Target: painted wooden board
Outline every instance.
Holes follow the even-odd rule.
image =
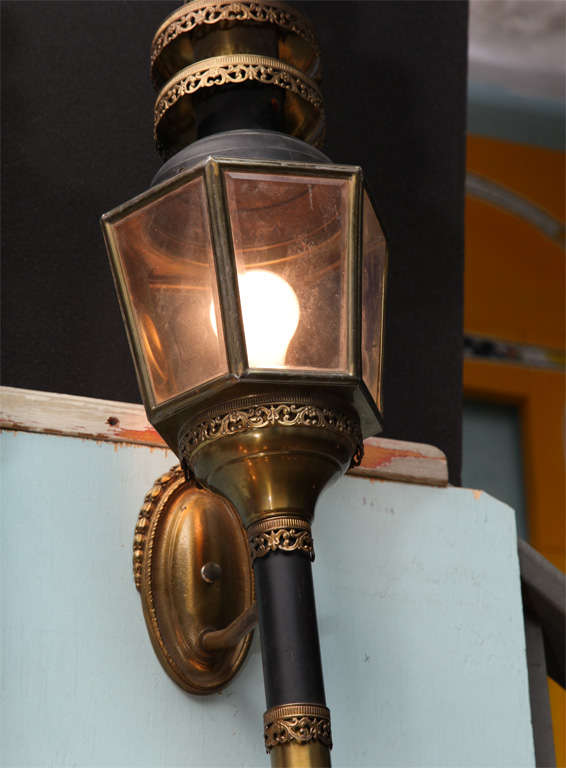
[[[444,486],[448,484],[448,473],[446,455],[439,449],[430,445],[374,437],[364,440],[364,457],[360,466],[350,470],[349,474],[393,480],[439,486]]]
[[[131,443],[166,448],[165,443],[148,422],[143,406],[135,404],[8,387],[0,387],[0,427],[4,429],[80,437],[103,441]]]
[[[131,547],[138,510],[151,483],[175,460],[170,452],[144,446],[13,431],[0,434],[3,474],[0,544],[2,639],[2,746],[0,764],[8,768],[217,768],[233,766],[267,768],[262,721],[265,702],[258,637],[254,638],[248,658],[235,680],[219,695],[193,698],[177,688],[162,670],[150,644],[132,574]],[[359,477],[344,477],[320,496],[313,527],[316,555],[313,567],[326,695],[332,714],[334,768],[535,768],[515,526],[513,510],[485,494],[459,488],[438,488]]]
[[[96,440],[152,446],[167,449],[164,441],[148,422],[142,405],[7,387],[0,387],[0,429],[35,432],[86,438]],[[351,470],[351,474],[362,475],[371,477],[440,486],[448,485],[448,472],[446,458],[442,451],[432,446],[380,438],[367,438],[364,443],[364,458],[360,467]]]

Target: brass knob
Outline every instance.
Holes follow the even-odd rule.
[[[221,578],[222,572],[222,568],[218,563],[214,562],[206,562],[201,568],[201,575],[203,580],[208,583],[211,584],[217,581]]]

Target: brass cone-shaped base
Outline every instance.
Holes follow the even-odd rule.
[[[291,514],[310,521],[313,517],[315,504],[321,491],[345,472],[355,456],[359,458],[361,450],[361,434],[357,417],[348,411],[342,412],[302,401],[295,402],[291,399],[286,401],[240,404],[238,408],[226,408],[221,414],[205,416],[194,426],[182,431],[179,444],[180,454],[200,481],[228,498],[237,509],[246,527],[266,517],[283,514]]]

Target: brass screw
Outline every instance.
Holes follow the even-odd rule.
[[[215,562],[206,562],[201,568],[201,575],[204,581],[211,584],[220,579],[222,572],[221,566]]]

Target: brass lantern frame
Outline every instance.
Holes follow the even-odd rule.
[[[381,429],[380,396],[377,404],[362,379],[362,332],[363,190],[370,196],[364,184],[362,169],[358,166],[265,160],[246,160],[217,157],[209,157],[202,162],[153,187],[102,216],[101,222],[110,258],[112,271],[140,387],[149,421],[157,428],[173,451],[177,454],[179,429],[186,423],[188,411],[194,413],[215,408],[232,399],[288,391],[313,395],[323,402],[330,400],[345,402],[358,413],[363,437],[378,433]],[[266,369],[250,368],[248,363],[229,210],[223,172],[229,170],[293,176],[349,180],[346,276],[346,372]],[[198,177],[204,178],[212,247],[228,372],[160,403],[156,402],[149,376],[136,316],[129,292],[126,277],[113,230],[114,224]],[[381,301],[379,371],[382,367],[385,300]],[[385,253],[384,284],[387,271],[387,252]]]

